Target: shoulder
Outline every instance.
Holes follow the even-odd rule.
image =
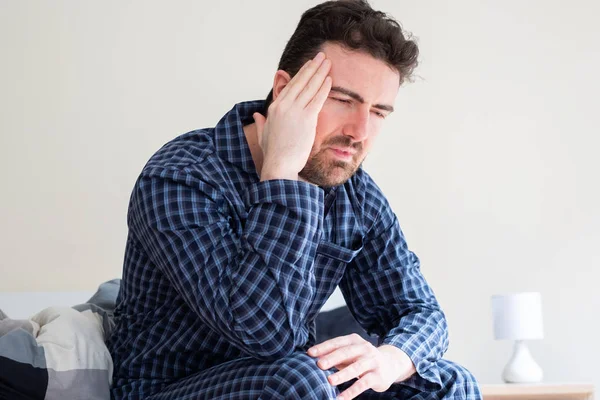
[[[153,154],[144,167],[142,171],[142,175],[150,174],[154,171],[167,169],[173,171],[178,170],[182,170],[192,165],[200,165],[207,160],[208,157],[215,152],[215,148],[212,134],[213,128],[205,128],[188,132],[177,137],[163,145],[160,149]]]
[[[159,192],[171,195],[183,191],[191,190],[203,192],[210,198],[217,198],[220,190],[213,181],[216,175],[218,175],[223,167],[218,158],[214,156],[215,150],[213,134],[214,128],[204,128],[183,134],[166,143],[151,156],[139,175],[134,186],[132,197],[137,192],[142,195],[137,197],[145,197],[150,193],[155,194]]]

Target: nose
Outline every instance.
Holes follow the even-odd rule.
[[[354,142],[360,142],[364,140],[368,137],[368,130],[370,114],[368,108],[357,107],[347,121],[347,123],[344,130],[344,134],[351,137]]]

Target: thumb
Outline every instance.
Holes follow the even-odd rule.
[[[257,112],[253,113],[253,118],[256,124],[257,132],[257,137],[259,144],[262,143],[262,136],[264,128],[264,126],[266,122],[266,118],[261,114]]]

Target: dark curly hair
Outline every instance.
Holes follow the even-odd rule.
[[[409,79],[417,63],[419,52],[417,44],[406,37],[399,23],[384,12],[373,10],[367,0],[338,0],[324,2],[304,12],[295,31],[288,42],[281,57],[278,68],[285,71],[293,77],[307,60],[314,58],[325,42],[331,42],[339,44],[348,49],[365,52],[375,58],[383,61],[399,73],[400,84]],[[273,99],[272,89],[266,98],[265,115]]]

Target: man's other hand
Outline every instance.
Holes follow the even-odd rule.
[[[386,345],[377,348],[357,334],[352,334],[334,338],[312,347],[307,352],[309,356],[318,358],[317,364],[321,369],[326,370],[334,367],[339,370],[328,377],[329,382],[336,386],[356,378],[356,382],[343,392],[338,399],[348,400],[354,398],[370,388],[379,393],[388,390],[393,383],[403,381],[415,373],[414,365],[406,353],[394,346]]]

